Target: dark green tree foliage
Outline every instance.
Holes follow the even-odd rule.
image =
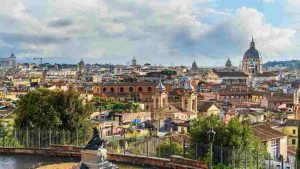
[[[214,142],[213,141],[214,146],[220,147],[229,148],[233,151],[235,151],[237,164],[243,161],[243,155],[245,151],[247,152],[249,159],[255,159],[258,152],[260,157],[267,155],[265,145],[253,134],[252,129],[249,123],[244,124],[242,125],[236,117],[231,119],[227,125],[222,122],[219,117],[215,116],[215,117],[206,118],[202,117],[195,120],[192,123],[190,131],[191,141],[194,145],[197,143],[209,144],[207,132],[211,126],[215,132],[216,132]],[[194,154],[193,150],[191,153]]]
[[[15,124],[17,128],[35,127],[43,129],[50,129],[48,128],[59,129],[74,130],[77,128],[85,128],[87,125],[87,120],[92,112],[92,107],[90,103],[84,103],[82,98],[80,98],[80,93],[74,89],[70,89],[66,91],[59,90],[37,89],[21,97],[21,98],[17,103],[18,107],[16,111],[17,116],[15,120]]]
[[[176,75],[177,74],[176,71],[165,69],[166,70],[162,70],[161,73],[164,75],[170,75],[168,76],[172,75]]]
[[[183,154],[183,149],[182,145],[181,145],[178,143],[174,142],[170,142],[170,140],[169,139],[165,139],[163,143],[160,144],[158,149],[157,152],[161,151],[160,152],[160,156],[163,158],[168,158],[172,155],[178,155],[182,156]],[[157,157],[159,155],[158,153]]]
[[[137,103],[129,102],[121,102],[115,101],[112,99],[98,97],[94,97],[92,101],[93,105],[97,108],[101,109],[102,110],[111,110],[112,113],[117,113],[128,112],[132,111],[135,112],[139,109],[139,105]]]
[[[234,147],[238,149],[241,148],[245,148],[250,149],[255,147],[259,144],[260,144],[259,140],[253,135],[252,130],[249,124],[246,124],[242,125],[237,118],[232,118],[228,124],[227,125],[221,121],[219,117],[214,117],[210,118],[199,118],[195,120],[192,124],[190,133],[192,142],[196,143],[195,142],[207,144],[209,143],[207,132],[211,126],[212,127],[216,133],[214,141],[214,145],[225,147]]]

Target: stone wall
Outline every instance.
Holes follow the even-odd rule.
[[[108,153],[107,156],[108,161],[115,162],[120,162],[134,164],[144,166],[152,166],[157,167],[163,169],[163,168],[190,169],[207,169],[207,168],[206,164],[200,161],[193,160],[185,158],[178,156],[173,156],[169,159],[151,157],[131,155],[116,154],[112,153]],[[49,148],[0,148],[0,153],[15,154],[28,154],[49,155],[54,156],[75,157],[81,157],[80,149],[81,151],[83,147],[65,146],[61,146],[53,145]]]
[[[129,155],[118,154],[108,153],[107,158],[109,161],[116,162],[122,162],[139,165],[154,166],[161,168],[171,168],[182,169],[180,168],[189,169],[207,169],[207,168],[206,164],[200,161],[193,160],[185,158],[178,156],[172,156],[171,159],[158,158],[152,157],[141,156]]]
[[[0,148],[0,153],[13,154],[31,154],[48,155],[53,156],[70,157],[81,157],[80,150],[82,149],[81,147],[67,146],[55,146],[53,145],[49,148]]]

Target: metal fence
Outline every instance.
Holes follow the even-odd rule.
[[[172,139],[168,138],[159,138],[155,137],[147,138],[142,138],[137,137],[133,138],[125,138],[121,136],[114,139],[110,139],[107,143],[107,147],[108,151],[115,153],[134,155],[141,156],[164,158],[168,158],[174,154],[183,156],[187,158],[204,161],[204,162],[208,163],[209,158],[210,148],[207,144],[198,143],[190,145],[184,141],[180,142],[176,142],[177,146],[173,147]],[[279,159],[273,158],[267,153],[261,153],[258,149],[253,151],[245,150],[240,150],[232,148],[213,146],[213,150],[212,161],[214,166],[226,166],[230,168],[238,168],[249,169],[253,168],[262,169],[266,168],[269,169],[281,169],[282,164],[284,169],[297,169],[295,161],[289,162],[284,162]],[[162,146],[167,142],[170,148]],[[179,148],[178,150],[178,146],[182,146]]]
[[[109,152],[142,156],[164,158],[168,158],[172,155],[180,155],[192,159],[208,162],[208,157],[210,150],[209,145],[200,143],[192,144],[186,143],[184,139],[182,142],[176,141],[173,142],[170,137],[161,138],[155,137],[134,137],[126,138],[120,135],[118,136],[113,136],[104,138],[106,142],[105,145]],[[50,129],[46,130],[36,129],[11,129],[0,130],[0,147],[7,148],[47,148],[51,145],[62,145],[85,146],[92,133],[88,133],[84,131],[76,130],[72,131],[66,130],[56,130]],[[296,169],[296,162],[289,162],[283,163],[282,162],[277,159],[273,159],[269,154],[264,154],[257,152],[260,150],[253,151],[243,150],[239,150],[232,148],[213,146],[212,152],[213,152],[212,161],[215,166],[220,165],[228,166],[232,168],[263,168],[274,169],[281,168],[282,164],[283,164],[285,169]]]
[[[80,130],[76,130],[72,131],[68,130],[56,130],[50,129],[46,130],[38,129],[31,129],[25,128],[27,129],[16,129],[4,130],[0,131],[0,147],[7,148],[46,148],[50,146],[51,145],[67,145],[80,146],[84,146],[88,140],[89,136],[88,137],[89,134]]]

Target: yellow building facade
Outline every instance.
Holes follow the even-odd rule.
[[[300,121],[300,120],[290,119],[288,119],[286,123],[282,128],[282,133],[283,133],[288,136],[288,146],[291,146],[296,147],[298,144],[298,124]]]

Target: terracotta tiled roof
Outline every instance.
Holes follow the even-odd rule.
[[[269,100],[267,101],[279,101],[288,102],[292,102],[293,100],[293,94],[279,93],[271,93],[267,95],[264,96]]]
[[[214,70],[214,74],[215,72],[220,78],[225,77],[248,77],[248,75],[243,72],[237,71],[232,71],[222,72]]]
[[[183,110],[182,107],[182,102],[171,102],[170,104],[176,108],[181,111]]]
[[[269,125],[262,123],[260,124],[259,124],[252,126],[254,134],[263,141],[271,140],[274,139],[281,138],[285,136],[284,134],[276,130],[271,128]]]
[[[204,112],[209,111],[207,110],[215,104],[215,102],[213,101],[198,101],[197,104],[197,110],[200,112]]]
[[[261,73],[253,76],[258,77],[271,77],[278,76],[278,73],[272,72],[265,72]]]

